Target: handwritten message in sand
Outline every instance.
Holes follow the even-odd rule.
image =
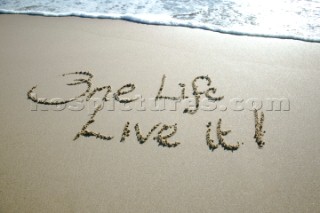
[[[59,100],[49,101],[43,98],[37,98],[36,90],[37,86],[32,87],[27,93],[27,98],[38,104],[47,105],[60,105],[75,101],[80,98],[84,97],[88,102],[96,93],[101,92],[104,94],[102,100],[106,102],[109,101],[108,95],[112,93],[112,86],[94,87],[92,83],[93,75],[89,72],[74,72],[61,75],[63,76],[72,75],[81,77],[75,79],[72,83],[66,84],[69,86],[86,85],[86,89],[76,97],[65,100]],[[160,146],[167,147],[175,147],[181,143],[170,139],[178,130],[178,124],[176,123],[172,125],[158,123],[153,126],[147,134],[143,134],[141,131],[138,122],[134,126],[137,141],[141,144],[145,143],[155,131],[156,133],[153,138]],[[189,107],[184,109],[183,113],[194,115],[198,110],[201,96],[205,96],[209,101],[216,102],[222,100],[225,96],[214,96],[217,90],[216,88],[211,86],[212,82],[210,76],[196,76],[192,82],[192,95],[195,102],[195,107]],[[211,121],[206,126],[207,129],[205,138],[208,148],[213,151],[220,146],[226,150],[231,151],[239,150],[240,143],[230,144],[226,142],[224,138],[232,131],[230,130],[223,130],[222,125],[222,119],[220,118],[217,123],[216,129],[217,141],[216,143],[212,138],[211,129]],[[74,138],[75,141],[80,137],[94,137],[103,140],[112,140],[114,136],[107,136],[89,129],[90,126],[95,122],[95,118],[103,106],[99,105],[95,109],[88,120]],[[262,111],[259,116],[258,110],[254,110],[255,130],[254,139],[260,149],[265,145],[263,138],[265,131],[263,130],[264,116]],[[125,104],[137,101],[139,98],[124,98],[123,96],[135,91],[135,85],[132,83],[128,83],[123,86],[113,93],[112,97],[117,102]],[[163,99],[173,101],[177,101],[189,98],[185,93],[185,84],[181,83],[177,84],[181,87],[181,94],[177,97],[164,96],[162,93],[165,83],[166,76],[164,74],[161,80],[160,87],[154,101]],[[124,142],[130,135],[130,123],[128,120],[124,126],[121,137],[120,142]],[[205,81],[208,88],[204,90],[199,90],[198,81]]]

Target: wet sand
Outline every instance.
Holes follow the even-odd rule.
[[[0,114],[0,212],[318,212],[320,208],[320,173],[318,168],[320,163],[319,126],[320,122],[319,95],[320,44],[297,41],[226,35],[202,30],[175,27],[153,26],[114,20],[100,20],[70,17],[61,18],[15,15],[0,15],[1,36],[0,43],[0,61],[1,97]],[[210,111],[200,108],[192,114],[179,102],[175,111],[171,104],[175,100],[167,99],[165,111],[156,111],[149,105],[144,111],[133,100],[130,111],[117,104],[114,111],[107,107],[111,99],[118,95],[120,100],[134,99],[138,93],[148,100],[158,96],[164,74],[166,76],[161,96],[178,97],[186,96],[195,100],[194,87],[200,92],[200,98],[206,97],[205,90],[213,97],[224,97],[215,102],[217,109]],[[79,110],[81,104],[71,100],[62,111],[55,105],[37,104],[26,96],[33,86],[32,97],[70,99],[84,92],[83,109]],[[95,87],[112,88],[102,110],[94,112],[93,100],[103,100],[105,90],[99,91],[87,100],[89,94]],[[87,85],[85,77],[77,74],[61,75],[80,71],[92,73],[90,92],[86,92]],[[279,111],[275,105],[272,111],[269,102],[273,98],[286,100]],[[252,100],[263,105],[256,116],[251,106]],[[89,120],[94,115],[93,121],[86,128],[94,133],[83,132],[74,140]],[[196,81],[196,88],[192,83],[199,75],[204,77]],[[67,86],[70,82],[83,84]],[[212,81],[208,87],[206,76]],[[122,93],[131,89],[135,89],[126,94]],[[265,119],[260,119],[263,111]]]

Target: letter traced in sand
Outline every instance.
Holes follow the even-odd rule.
[[[231,130],[223,131],[221,129],[221,124],[222,120],[220,118],[217,125],[217,134],[219,142],[220,145],[225,149],[230,151],[234,151],[238,149],[240,145],[238,141],[236,145],[230,145],[225,142],[223,137],[221,136],[226,136],[227,134],[231,132]]]
[[[130,132],[129,128],[128,128],[130,123],[128,121],[125,125],[125,127],[124,127],[120,142],[124,142],[126,137],[129,137],[130,136]]]
[[[207,127],[206,136],[206,142],[210,150],[213,151],[218,148],[219,144],[220,145],[226,150],[232,151],[232,152],[238,149],[240,146],[239,142],[238,141],[236,145],[231,145],[226,143],[223,137],[224,136],[225,136],[232,131],[231,130],[223,131],[221,129],[221,124],[222,120],[220,119],[219,118],[216,130],[217,135],[218,139],[218,144],[215,144],[213,138],[212,140],[210,135],[211,131],[211,122],[208,123],[206,127]]]
[[[170,143],[168,140],[168,138],[172,137],[177,131],[177,124],[171,125],[166,125],[164,124],[163,126],[158,133],[158,135],[153,139],[156,140],[159,144],[159,146],[171,147],[175,147],[179,145],[181,143],[179,142],[174,142]],[[173,127],[173,131],[167,135],[164,136],[162,135],[163,131],[168,131],[166,130],[172,129]]]
[[[80,71],[81,72],[76,72],[64,74],[61,76],[72,75],[83,75],[88,77],[88,79],[74,79],[74,81],[73,83],[69,83],[66,85],[71,86],[83,84],[87,84],[87,89],[81,94],[74,98],[73,98],[66,100],[60,101],[58,100],[54,101],[50,101],[42,100],[38,99],[34,90],[35,90],[37,86],[32,87],[27,93],[27,97],[34,102],[39,104],[50,105],[56,105],[65,104],[69,102],[71,102],[81,97],[86,95],[87,92],[89,92],[92,84],[91,85],[91,80],[93,77],[93,75],[92,74],[88,72],[84,72]]]
[[[176,100],[181,100],[181,98],[182,97],[184,97],[185,90],[184,86],[185,86],[184,84],[180,84],[178,85],[182,87],[181,96],[181,97],[176,97],[162,96],[162,93],[164,86],[166,75],[163,75],[161,82],[161,86],[160,87],[157,95],[155,99],[156,102],[159,99],[164,99],[178,101]]]
[[[120,99],[119,96],[132,92],[135,88],[135,85],[131,83],[129,83],[127,84],[122,87],[115,93],[114,94],[114,99],[120,102],[121,103],[128,103],[138,100],[138,98],[130,99]],[[124,89],[128,88],[130,89],[126,90]]]
[[[146,136],[142,136],[140,129],[139,124],[137,123],[134,128],[135,128],[137,139],[138,140],[140,144],[142,144],[146,142],[150,136],[159,125],[161,125],[161,123],[159,123],[153,126]]]
[[[265,144],[265,143],[262,138],[263,138],[265,131],[263,131],[264,114],[265,113],[261,112],[261,116],[259,121],[258,111],[256,110],[254,110],[255,124],[255,133],[254,137],[259,148],[262,148]]]
[[[206,137],[206,142],[210,150],[213,151],[218,148],[218,145],[220,144],[215,144],[213,139],[211,139],[211,134],[210,136],[211,130],[211,122],[208,122],[207,126]]]
[[[93,96],[98,92],[103,91],[101,90],[106,90],[106,91],[105,95],[104,95],[102,100],[104,101],[108,101],[107,97],[108,95],[111,91],[111,86],[104,86],[102,87],[96,87],[93,91],[89,93],[86,99],[86,101],[89,101],[92,97]]]
[[[216,92],[216,88],[212,87],[208,89],[205,91],[198,91],[198,87],[196,84],[196,83],[199,79],[208,81],[207,82],[207,86],[210,86],[212,81],[211,80],[208,76],[197,76],[192,82],[193,93],[195,100],[196,104],[196,108],[194,109],[185,108],[184,113],[194,114],[198,111],[200,99],[200,97],[203,93],[210,101],[219,101],[223,99],[224,97],[225,96],[216,97],[212,97],[210,94],[210,92],[214,94]]]
[[[91,116],[88,122],[84,125],[79,133],[77,133],[77,134],[73,140],[75,141],[76,140],[81,136],[90,137],[92,136],[97,138],[99,139],[106,140],[110,140],[114,137],[112,136],[105,136],[99,133],[94,132],[87,129],[89,125],[90,125],[95,122],[94,118],[98,112],[98,111],[102,109],[102,107],[100,104],[95,110]]]

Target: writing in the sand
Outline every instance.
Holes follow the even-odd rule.
[[[72,86],[84,84],[86,85],[86,89],[76,97],[65,100],[59,100],[49,101],[46,99],[37,98],[36,91],[36,86],[32,87],[27,93],[27,98],[38,104],[51,105],[59,105],[71,102],[83,97],[88,101],[98,92],[103,92],[103,101],[108,101],[108,95],[112,94],[112,90],[111,86],[93,87],[92,83],[93,75],[89,72],[75,72],[64,74],[61,76],[71,75],[80,76],[83,78],[77,78],[71,83],[66,84]],[[149,140],[152,134],[154,134],[153,140],[155,140],[160,146],[167,147],[175,147],[181,143],[171,139],[178,130],[178,124],[166,124],[158,123],[151,127],[151,128],[147,134],[143,134],[140,129],[138,122],[134,126],[134,130],[136,135],[137,141],[142,144]],[[205,96],[210,101],[216,102],[222,100],[225,96],[213,96],[216,92],[216,88],[211,86],[212,82],[210,76],[196,76],[192,82],[192,95],[195,102],[195,106],[185,108],[183,113],[194,115],[198,110],[201,96]],[[239,142],[231,144],[226,142],[225,138],[232,130],[222,130],[222,119],[220,118],[217,123],[216,129],[217,141],[216,143],[212,138],[211,129],[211,122],[208,122],[206,126],[207,130],[204,138],[209,149],[213,151],[220,146],[226,150],[233,151],[238,150],[240,146]],[[89,137],[94,137],[103,140],[111,140],[115,137],[102,134],[89,129],[90,126],[95,122],[95,118],[102,107],[100,104],[93,112],[88,120],[74,138],[76,141],[80,136]],[[259,117],[257,110],[254,110],[255,130],[254,139],[260,149],[265,145],[263,138],[265,131],[263,130],[264,114],[262,111]],[[132,83],[128,83],[123,86],[113,93],[113,98],[117,102],[125,104],[137,101],[137,98],[124,98],[123,95],[129,94],[135,90],[135,85]],[[167,100],[178,101],[188,98],[185,93],[185,84],[181,83],[178,84],[181,89],[181,93],[176,97],[165,96],[162,93],[165,83],[166,76],[163,75],[158,93],[156,95],[155,100],[165,99]],[[122,131],[120,142],[125,142],[126,138],[130,136],[130,121],[126,122]],[[204,90],[199,90],[199,81],[205,81],[207,88]]]

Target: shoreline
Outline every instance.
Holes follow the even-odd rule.
[[[20,15],[0,15],[0,24],[2,31],[0,54],[1,103],[0,146],[0,211],[14,212],[197,212],[315,212],[319,210],[320,187],[318,165],[320,161],[318,141],[320,134],[316,129],[320,124],[319,93],[320,44],[289,40],[228,35],[196,29],[138,24],[120,20],[88,19],[73,17],[58,18]],[[135,95],[142,95],[146,98],[167,97],[168,104],[179,98],[196,100],[199,94],[201,100],[206,97],[223,98],[216,101],[218,108],[212,111],[201,110],[184,112],[185,105],[177,110],[152,111],[116,109],[112,111],[107,108],[96,112],[91,104],[81,110],[46,110],[43,99],[37,111],[31,97],[48,98],[50,106],[56,106],[51,98],[71,99],[80,95],[84,104],[90,104],[90,94],[97,87],[103,88],[92,94],[92,99],[103,100],[105,92],[110,88],[106,98],[136,104]],[[249,109],[238,111],[229,104],[235,98],[243,98],[244,108],[249,99],[264,100],[271,98],[287,98],[291,104],[288,110],[268,110],[264,108],[256,113]],[[67,103],[74,107],[80,107],[73,100]],[[221,110],[219,106],[227,106],[227,110]]]
[[[28,11],[24,12],[19,12],[11,10],[0,9],[0,15],[24,15],[45,17],[54,18],[52,17],[59,18],[71,18],[69,17],[81,18],[96,19],[109,20],[126,21],[137,24],[141,24],[155,26],[177,27],[181,27],[191,29],[196,29],[208,31],[216,33],[219,33],[227,35],[240,36],[252,37],[265,38],[269,38],[299,41],[311,43],[320,43],[320,39],[309,38],[305,38],[289,35],[272,35],[257,33],[252,33],[229,30],[217,29],[211,29],[213,28],[204,24],[200,24],[199,26],[191,26],[187,23],[183,23],[176,20],[174,24],[170,23],[170,24],[160,21],[150,21],[142,20],[138,17],[127,15],[118,15],[114,16],[114,15],[97,14],[93,13],[93,14],[88,13],[88,14],[75,13],[59,14],[47,12],[32,12]]]

